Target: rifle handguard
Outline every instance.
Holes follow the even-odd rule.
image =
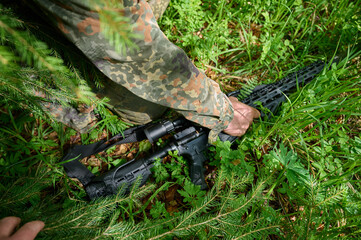
[[[264,108],[269,110],[268,117],[272,114],[276,114],[277,110],[278,110],[281,103],[285,101],[287,96],[298,87],[302,87],[308,83],[313,79],[322,71],[325,65],[324,61],[318,61],[296,72],[288,75],[279,81],[274,83],[260,85],[255,87],[248,97],[241,100],[241,102],[257,109],[261,112],[261,118],[265,117],[268,113],[263,112],[261,108],[255,102],[260,102]],[[227,94],[227,96],[239,97],[241,91],[239,90]]]

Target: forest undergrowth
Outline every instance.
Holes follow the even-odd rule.
[[[232,145],[228,142],[219,141],[208,150],[205,174],[208,190],[203,191],[190,182],[187,160],[173,153],[164,159],[157,160],[153,169],[154,174],[144,187],[134,185],[128,196],[120,195],[89,201],[80,182],[67,177],[60,163],[65,151],[75,144],[88,144],[117,134],[129,126],[107,109],[107,99],[97,99],[91,89],[102,84],[100,75],[86,63],[81,62],[76,52],[46,32],[47,26],[38,26],[39,20],[27,15],[13,4],[0,5],[0,123],[0,218],[12,215],[21,217],[23,221],[40,220],[45,222],[45,229],[39,234],[38,239],[309,239],[359,239],[361,235],[361,52],[361,1],[331,1],[317,0],[310,2],[299,0],[252,1],[232,0],[173,0],[158,23],[168,39],[183,49],[196,65],[221,86],[225,93],[241,88],[245,94],[258,85],[274,82],[318,60],[328,62],[336,56],[341,57],[341,61],[324,69],[317,78],[288,97],[277,114],[269,118],[255,121],[250,129]],[[34,89],[42,91],[63,106],[94,105],[97,120],[90,132],[82,134],[56,121],[43,110]],[[146,141],[134,144],[123,144],[81,161],[96,175],[103,173],[132,159],[143,156],[167,143],[168,139],[161,139],[153,145]],[[129,40],[113,38],[114,43],[129,44]],[[115,13],[103,11],[105,20]],[[126,20],[113,18],[115,25]],[[117,29],[126,33],[129,29]]]

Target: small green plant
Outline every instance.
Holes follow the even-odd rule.
[[[179,192],[181,196],[184,197],[183,202],[191,204],[192,207],[194,207],[198,206],[204,202],[205,191],[201,191],[200,186],[194,184],[188,180],[186,180],[184,184],[184,190],[178,190],[178,194]]]
[[[224,142],[220,141],[217,141],[215,149],[213,149],[216,153],[214,157],[214,160],[209,163],[218,167],[227,173],[235,172],[239,175],[243,175],[247,173],[255,173],[255,167],[251,163],[247,162],[245,158],[246,154],[241,147],[235,150],[231,150],[231,143],[228,141]]]
[[[155,161],[153,170],[155,173],[156,181],[159,182],[167,180],[165,179],[169,180],[169,176],[172,180],[175,180],[177,184],[182,184],[186,181],[189,180],[189,174],[186,160],[181,156],[178,155],[177,151],[173,152],[169,152],[170,159],[171,160],[164,163],[162,159],[158,159]]]

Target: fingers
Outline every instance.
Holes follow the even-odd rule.
[[[234,109],[239,111],[242,112],[248,113],[249,110],[250,112],[251,113],[246,115],[250,115],[251,118],[259,118],[260,116],[260,112],[256,109],[245,104],[239,101],[238,100],[236,97],[229,97],[230,100]]]
[[[33,240],[36,236],[44,227],[44,222],[40,221],[34,221],[26,223],[24,226],[23,226],[13,235],[11,239],[14,240]]]
[[[253,118],[259,118],[261,114],[260,113],[258,110],[252,107],[249,108],[252,108],[253,112]]]
[[[254,118],[256,118],[260,117],[260,113],[258,110],[238,101],[238,99],[234,97],[229,98],[232,104],[234,110],[234,114],[233,119],[226,129],[223,131],[226,133],[233,136],[240,136],[244,135],[247,130],[252,123]]]
[[[0,220],[0,240],[33,240],[39,232],[43,229],[44,225],[44,222],[40,221],[34,221],[27,223],[23,226],[15,233],[14,232],[16,228],[20,223],[21,219],[17,217],[7,217]]]
[[[6,238],[10,236],[14,232],[16,228],[19,224],[21,221],[21,219],[17,217],[6,217],[0,220],[0,239]]]

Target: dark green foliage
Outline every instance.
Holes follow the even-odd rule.
[[[1,94],[0,103],[2,105],[12,106],[25,108],[33,110],[36,108],[40,111],[39,102],[38,92],[47,96],[51,99],[60,102],[65,105],[70,103],[81,102],[91,104],[94,96],[83,80],[79,77],[79,73],[75,69],[71,70],[65,65],[59,55],[51,49],[43,42],[37,39],[26,27],[23,22],[14,16],[10,10],[0,5],[0,41],[2,44],[0,51],[0,71],[0,90]]]

